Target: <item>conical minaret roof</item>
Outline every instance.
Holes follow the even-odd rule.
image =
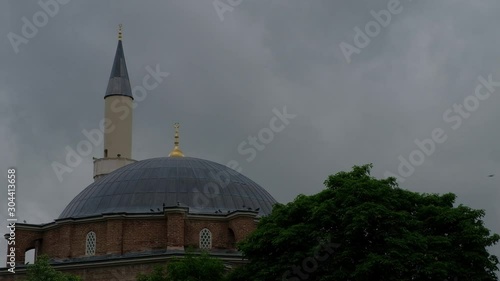
[[[122,40],[122,34],[121,27],[120,25],[118,43],[114,60],[105,96],[104,97],[120,95],[118,96],[128,96],[133,99],[129,78],[124,55]]]

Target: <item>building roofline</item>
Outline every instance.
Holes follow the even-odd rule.
[[[100,215],[96,215],[87,217],[55,219],[53,222],[42,224],[38,224],[16,223],[16,229],[21,230],[43,231],[63,225],[68,224],[111,220],[112,219],[158,219],[163,218],[167,215],[173,213],[181,213],[185,214],[187,218],[194,219],[226,220],[238,217],[251,217],[257,220],[259,219],[258,215],[258,211],[244,210],[238,210],[228,213],[217,214],[207,213],[189,213],[189,207],[173,207],[164,207],[163,211],[147,213],[128,213],[124,212],[116,213],[104,213]]]

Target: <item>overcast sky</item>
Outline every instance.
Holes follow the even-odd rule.
[[[479,83],[478,76],[500,82],[500,2],[496,0],[468,1],[464,0],[416,1],[402,0],[385,26],[347,59],[340,46],[355,45],[356,26],[363,30],[374,18],[371,12],[386,9],[393,0],[317,1],[232,1],[234,7],[221,0],[218,13],[211,1],[72,1],[62,6],[28,39],[23,34],[23,16],[29,21],[43,8],[35,1],[0,1],[0,168],[2,182],[6,182],[7,168],[18,168],[18,217],[30,223],[47,223],[58,217],[67,204],[92,181],[92,157],[102,157],[102,144],[60,182],[50,165],[55,161],[65,164],[66,146],[75,147],[84,137],[82,130],[97,129],[104,113],[103,101],[117,43],[117,25],[124,24],[124,48],[132,87],[141,85],[148,65],[170,74],[134,109],[133,132],[133,158],[139,160],[168,155],[173,145],[173,122],[181,122],[181,147],[186,155],[225,164],[232,160],[239,162],[244,174],[262,186],[281,203],[289,202],[299,194],[314,194],[323,189],[323,182],[328,175],[367,163],[374,163],[373,176],[383,177],[387,170],[398,175],[399,156],[419,155],[415,141],[430,138],[436,129],[446,136],[400,186],[413,191],[436,193],[452,192],[458,195],[458,202],[486,211],[485,223],[492,231],[500,233],[500,129],[500,87],[483,101],[472,97]],[[238,151],[238,145],[268,127],[275,108],[281,111],[296,115],[251,162]],[[452,111],[445,120],[442,115],[465,100],[470,102],[467,119]],[[7,193],[2,187],[0,217],[5,226],[7,215]],[[6,243],[2,242],[0,263],[4,265]],[[491,251],[500,256],[500,245]]]

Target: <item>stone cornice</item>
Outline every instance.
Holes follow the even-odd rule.
[[[187,219],[200,220],[207,220],[228,221],[240,217],[247,217],[254,218],[255,221],[258,221],[258,212],[254,211],[240,210],[225,214],[208,214],[198,213],[200,214],[189,213],[189,208],[185,207],[165,207],[162,212],[156,212],[135,214],[123,213],[111,213],[88,217],[80,218],[73,218],[57,219],[50,223],[42,224],[38,224],[16,223],[16,230],[26,230],[38,232],[42,232],[50,229],[57,228],[63,225],[72,224],[76,224],[94,222],[105,222],[109,220],[114,220],[118,219],[131,220],[138,219],[145,220],[162,219],[170,214],[181,213],[185,214]]]
[[[71,270],[92,268],[99,267],[110,267],[126,265],[165,262],[175,258],[184,256],[185,252],[178,251],[180,252],[169,253],[158,255],[151,255],[136,257],[121,257],[99,260],[70,261],[61,263],[51,263],[52,267],[57,270]],[[210,253],[210,256],[221,259],[225,263],[233,263],[240,264],[247,263],[239,252],[233,254],[225,253]],[[16,267],[16,273],[20,273],[22,274],[26,272],[26,267],[22,266],[20,267]],[[8,273],[7,268],[0,268],[0,276],[13,274],[9,272]]]

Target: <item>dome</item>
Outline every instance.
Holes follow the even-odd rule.
[[[213,214],[219,210],[223,213],[239,210],[258,209],[260,215],[266,215],[270,213],[273,205],[276,201],[266,190],[245,176],[223,165],[211,161],[188,157],[164,157],[144,160],[133,163],[116,170],[91,184],[73,199],[60,215],[58,219],[71,218],[80,218],[111,213],[127,213],[131,214],[144,213],[151,213],[151,209],[156,212],[163,209],[163,203],[167,207],[177,206],[189,207],[189,213],[202,213]]]

